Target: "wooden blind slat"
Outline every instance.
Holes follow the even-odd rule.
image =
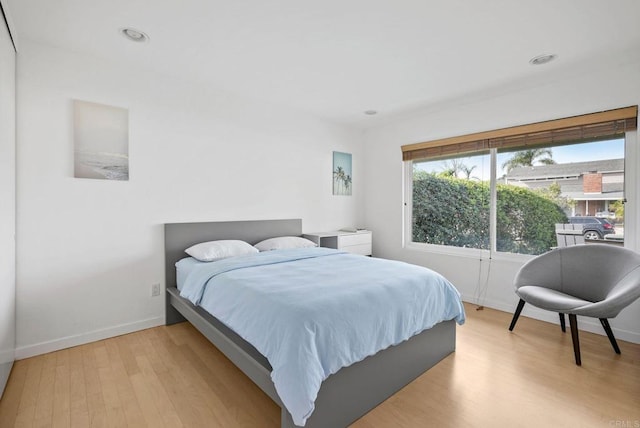
[[[577,143],[586,140],[594,140],[621,135],[628,131],[637,129],[637,106],[623,108],[561,119],[477,133],[402,146],[403,160],[411,160],[441,157],[474,152],[495,148],[505,150],[523,147],[550,144],[562,144]]]
[[[480,152],[489,149],[489,140],[483,140],[479,141],[474,141],[452,145],[429,147],[422,149],[409,152],[403,152],[403,160],[408,160],[430,158],[434,158],[451,156],[460,153]]]

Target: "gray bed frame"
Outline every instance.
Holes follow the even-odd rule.
[[[315,403],[315,410],[304,426],[311,428],[345,427],[365,414],[423,373],[455,350],[455,322],[451,320],[440,323],[402,343],[379,352],[330,376],[323,382]],[[175,263],[186,256],[183,250],[196,243],[222,239],[239,239],[254,244],[264,239],[280,236],[300,236],[302,232],[302,221],[298,219],[286,220],[271,220],[165,224],[166,316],[167,325],[187,320],[206,337],[274,401],[281,407],[281,428],[295,427],[290,414],[282,404],[270,377],[271,367],[266,359],[250,344],[203,309],[180,297],[176,285]]]

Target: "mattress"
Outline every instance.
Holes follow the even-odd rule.
[[[192,257],[187,257],[180,260],[175,264],[176,268],[176,278],[177,286],[178,290],[182,290],[183,285],[186,279],[195,266],[201,265],[212,262],[202,262]]]
[[[366,257],[324,248],[301,249],[272,251],[206,263],[182,260],[176,264],[181,273],[181,296],[202,307],[254,346],[272,365],[271,378],[282,401],[297,425],[303,425],[310,416],[322,381],[341,368],[353,364],[390,346],[398,344],[442,321],[454,319],[461,325],[465,319],[464,309],[458,292],[452,284],[439,274],[425,268],[400,262]]]

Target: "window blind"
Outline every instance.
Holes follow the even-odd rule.
[[[478,152],[496,148],[504,151],[534,146],[570,144],[585,141],[594,141],[619,136],[624,136],[625,132],[637,129],[637,119],[638,105],[622,108],[560,119],[459,136],[402,146],[403,161],[452,156],[458,154]]]

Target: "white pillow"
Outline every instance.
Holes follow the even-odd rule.
[[[192,246],[185,250],[186,253],[192,257],[200,261],[207,262],[214,261],[235,256],[258,253],[257,249],[246,242],[239,240],[219,240],[200,243]]]
[[[255,244],[255,247],[260,251],[266,251],[284,249],[315,247],[318,246],[313,242],[304,238],[293,236],[285,236],[283,237],[279,237],[267,239]]]

